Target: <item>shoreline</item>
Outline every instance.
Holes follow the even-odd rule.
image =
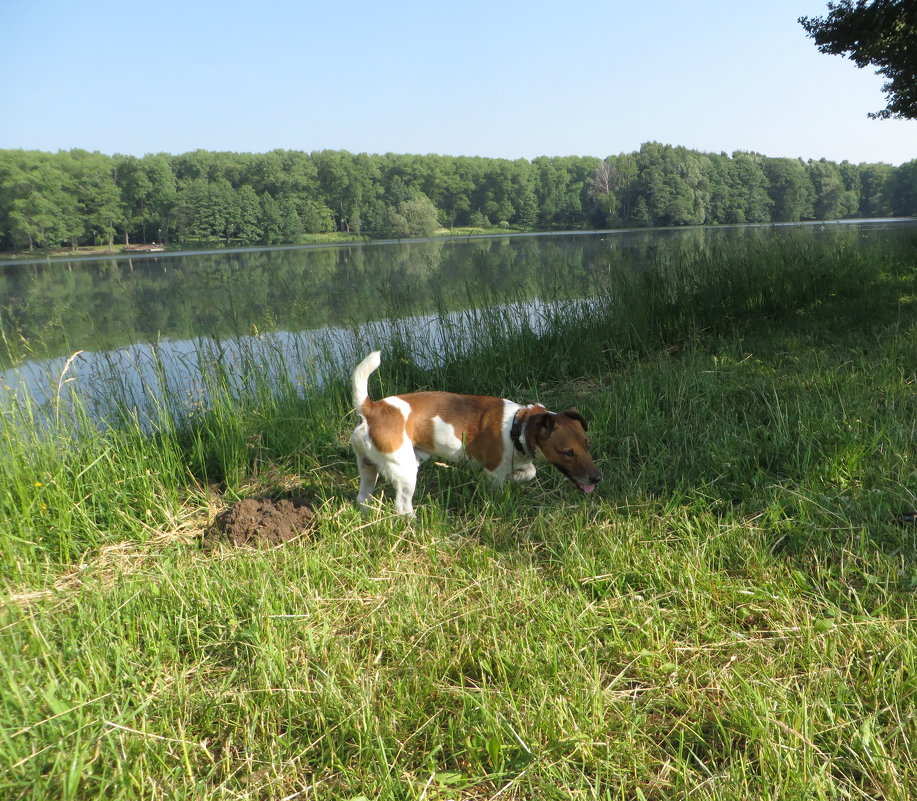
[[[316,236],[315,240],[283,245],[216,245],[212,247],[182,243],[178,245],[165,245],[163,250],[148,250],[146,245],[142,249],[132,250],[136,245],[119,245],[115,250],[99,246],[84,246],[75,251],[57,249],[32,255],[27,252],[0,254],[0,266],[10,266],[110,259],[139,259],[264,251],[276,251],[346,247],[356,245],[379,245],[447,240],[463,240],[514,237],[621,234],[649,231],[678,231],[702,229],[722,229],[832,226],[837,225],[899,223],[914,221],[916,217],[881,217],[871,218],[855,217],[829,220],[808,220],[793,222],[733,223],[676,226],[622,227],[591,229],[524,230],[492,228],[440,229],[429,237],[394,239],[379,239],[341,232]]]

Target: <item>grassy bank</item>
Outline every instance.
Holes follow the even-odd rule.
[[[36,248],[26,251],[4,253],[0,255],[0,261],[10,261],[60,259],[67,257],[99,257],[138,254],[130,249],[136,245],[126,246],[117,243],[110,247],[103,245],[89,245],[72,248]],[[234,239],[228,246],[224,239],[213,238],[209,240],[178,242],[169,243],[164,246],[166,252],[174,253],[186,251],[217,250],[257,246]],[[304,234],[291,246],[309,244],[326,244],[330,245],[368,241],[369,237],[343,232]]]
[[[66,257],[101,257],[125,254],[131,255],[131,246],[116,244],[111,247],[104,245],[88,245],[75,248],[35,248],[28,251],[0,253],[0,262],[9,261],[60,259]],[[372,241],[373,237],[359,234],[340,231],[326,233],[304,234],[299,237],[296,243],[287,243],[283,247],[320,244],[333,245]],[[242,247],[253,247],[252,243],[244,243],[240,240],[232,240],[228,246],[225,240],[215,238],[210,240],[169,243],[165,248],[167,252],[197,251],[210,249],[221,250]],[[527,230],[516,227],[506,227],[492,226],[487,228],[466,226],[467,227],[438,228],[433,235],[439,237],[464,237],[476,235],[518,233]]]
[[[421,472],[417,521],[394,519],[389,500],[365,519],[352,506],[358,481],[346,445],[350,418],[347,382],[331,379],[322,391],[303,393],[294,379],[276,388],[258,382],[243,402],[220,393],[220,369],[208,373],[215,405],[176,425],[164,414],[152,436],[130,421],[101,432],[63,412],[36,437],[38,411],[21,403],[2,418],[0,516],[11,529],[0,540],[5,586],[0,614],[0,796],[13,798],[606,799],[910,798],[917,794],[916,527],[898,517],[917,508],[914,422],[917,418],[917,266],[913,250],[826,250],[814,247],[684,254],[615,280],[596,301],[507,322],[505,310],[483,313],[475,320],[476,344],[425,370],[428,343],[404,330],[385,343],[374,395],[427,386],[498,394],[583,410],[606,479],[587,499],[545,467],[532,484],[495,493],[469,471],[429,467]],[[198,538],[216,511],[240,496],[307,494],[319,513],[315,531],[275,549],[203,549]]]

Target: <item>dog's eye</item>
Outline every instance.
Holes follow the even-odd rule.
[[[573,458],[575,454],[573,450],[571,449],[566,449],[568,450],[561,451],[561,455],[565,457],[566,458]]]

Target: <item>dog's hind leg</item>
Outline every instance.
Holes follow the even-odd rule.
[[[379,472],[377,465],[366,455],[366,444],[368,440],[368,434],[365,419],[353,431],[351,437],[351,445],[355,455],[360,478],[360,486],[357,498],[358,505],[364,506],[367,500],[371,497]]]
[[[418,466],[417,460],[412,450],[405,449],[401,458],[392,460],[385,465],[385,473],[395,486],[396,490],[395,506],[398,513],[413,516],[414,512],[412,501],[416,486]]]
[[[363,506],[372,495],[378,475],[378,470],[374,463],[364,456],[358,453],[356,457],[360,478],[360,487],[357,498],[357,503]]]
[[[416,485],[416,476],[408,481],[400,482],[397,486],[396,499],[395,501],[397,513],[412,516],[415,514],[413,509],[412,500]]]

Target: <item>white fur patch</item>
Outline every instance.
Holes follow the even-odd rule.
[[[406,421],[411,412],[411,407],[409,403],[396,396],[392,396],[383,399],[383,402],[398,409],[402,414]]]
[[[503,404],[502,427],[502,440],[504,448],[501,462],[495,470],[486,472],[495,484],[500,485],[508,478],[512,480],[529,480],[535,475],[535,469],[531,458],[520,453],[511,442],[511,432],[516,413],[523,408],[529,408],[508,400],[504,399]]]
[[[436,454],[442,458],[452,461],[456,461],[464,458],[464,442],[456,435],[454,426],[448,423],[438,416],[434,416],[432,420],[433,436]]]

